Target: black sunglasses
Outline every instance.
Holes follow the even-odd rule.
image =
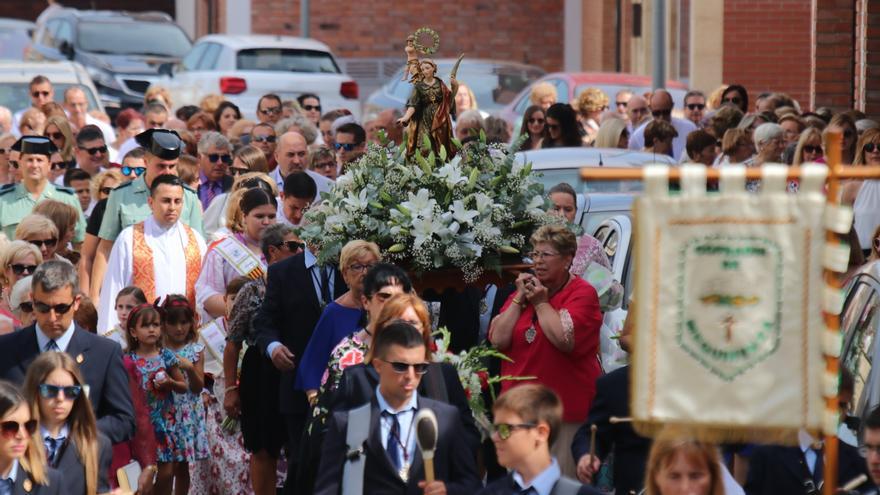
[[[24,301],[26,302],[21,302],[18,306],[19,310],[25,313],[31,313],[33,310],[33,306],[31,302],[29,301]]]
[[[302,105],[302,109],[309,111],[321,111],[322,106],[318,105],[315,106],[311,105]]]
[[[54,140],[60,140],[65,138],[64,134],[60,132],[54,132],[52,133],[45,133],[44,136],[50,138]]]
[[[139,167],[123,166],[120,170],[124,176],[132,175],[132,171],[138,177],[142,175],[146,171],[146,167]]]
[[[280,245],[285,245],[290,252],[295,253],[301,250],[305,250],[305,244],[301,242],[295,241],[283,241]]]
[[[112,191],[115,188],[109,187],[102,187],[99,189],[99,193],[109,195]]]
[[[693,103],[691,104],[687,104],[686,106],[689,110],[693,111],[698,110],[702,110],[707,106],[704,104],[697,103]]]
[[[54,247],[57,243],[57,239],[53,238],[48,239],[40,240],[32,240],[26,241],[39,248],[42,248],[42,246],[46,246],[46,248],[50,248]]]
[[[529,124],[539,123],[540,124],[544,124],[545,120],[544,119],[534,118],[529,118],[528,121]]]
[[[249,172],[250,170],[247,168],[243,168],[231,167],[227,170],[231,176],[236,176],[244,174]]]
[[[871,153],[876,151],[880,152],[880,144],[870,143],[868,143],[863,146],[863,150],[868,153]]]
[[[41,396],[46,399],[58,398],[59,392],[62,392],[64,400],[73,400],[77,398],[83,389],[80,385],[60,386],[43,383],[39,385],[39,392]]]
[[[213,153],[207,155],[209,161],[213,163],[218,163],[216,162],[221,161],[225,164],[230,164],[234,161],[230,154],[217,154]]]
[[[31,93],[32,97],[36,98],[41,96],[44,97],[48,97],[50,93],[49,91],[34,91]]]
[[[276,114],[280,114],[282,111],[281,107],[270,107],[272,108],[267,108],[259,110],[259,112],[265,115]]]
[[[509,439],[513,432],[517,429],[528,429],[535,428],[537,425],[533,423],[513,424],[499,423],[497,424],[493,424],[492,427],[493,432],[498,434],[498,437],[503,440]]]
[[[671,115],[671,109],[667,109],[665,110],[655,110],[651,112],[653,117],[656,118],[663,117],[667,117]]]
[[[313,168],[321,170],[324,169],[331,169],[336,167],[337,165],[335,161],[327,161],[325,162],[320,162],[315,164]]]
[[[414,364],[399,362],[391,362],[385,361],[390,364],[394,372],[399,373],[407,373],[411,366],[417,375],[424,375],[428,369],[429,363],[412,363]]]
[[[0,429],[4,438],[12,438],[23,428],[28,436],[32,435],[35,433],[38,423],[34,418],[22,424],[16,421],[8,421],[0,422]]]
[[[257,135],[258,136],[251,136],[251,141],[256,142],[261,142],[272,143],[276,142],[276,136],[269,135],[265,136],[261,136]]]
[[[29,274],[33,274],[37,267],[37,265],[13,264],[11,266],[13,272],[16,276],[20,276],[25,273]]]
[[[617,107],[621,107],[621,106],[625,107],[626,106],[628,102],[622,101],[617,101],[616,104]]]
[[[106,154],[108,150],[108,148],[106,145],[102,145],[102,146],[87,148],[80,146],[77,147],[81,150],[87,151],[89,155],[94,155],[98,153]]]
[[[803,148],[804,153],[805,152],[817,154],[822,154],[823,150],[822,146],[816,146],[807,145],[803,146]]]
[[[739,105],[742,101],[742,100],[739,96],[735,96],[733,97],[727,98],[723,98],[722,100],[722,104],[733,103],[731,104]]]
[[[33,304],[34,307],[37,312],[45,314],[54,311],[58,315],[63,315],[68,313],[71,309],[75,301],[68,304],[62,304],[50,305],[40,302],[34,301]]]
[[[61,161],[59,162],[52,162],[50,166],[51,170],[63,170],[67,169],[69,165],[68,162]]]
[[[556,130],[560,129],[560,125],[558,124],[546,124],[546,128],[550,130]]]
[[[343,149],[347,152],[351,152],[358,144],[350,143],[334,143],[335,149],[338,151],[342,149]]]

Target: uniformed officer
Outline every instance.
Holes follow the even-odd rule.
[[[155,177],[164,174],[178,175],[177,165],[183,143],[175,131],[162,129],[149,129],[135,137],[136,141],[145,151],[145,162],[146,170],[143,175],[114,189],[109,196],[98,236],[100,241],[92,269],[91,281],[103,281],[110,252],[116,238],[123,229],[136,223],[143,221],[152,214],[147,201],[149,194],[149,186]],[[203,233],[202,213],[198,197],[190,187],[184,185],[184,205],[180,220],[200,233]],[[93,287],[92,295],[97,295]]]
[[[45,199],[57,200],[75,207],[79,215],[76,225],[73,239],[74,245],[83,242],[85,231],[85,219],[73,189],[55,185],[49,181],[50,156],[58,150],[49,138],[41,136],[24,136],[15,143],[11,149],[19,152],[17,167],[21,176],[21,182],[17,184],[9,184],[0,188],[0,227],[8,239],[12,240],[17,226],[24,217],[31,213],[36,204]]]

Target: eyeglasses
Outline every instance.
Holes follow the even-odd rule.
[[[18,305],[17,309],[23,312],[24,313],[31,313],[33,310],[33,306],[31,302],[29,301],[24,301],[26,302],[22,302]]]
[[[413,363],[393,362],[385,361],[390,364],[394,372],[402,374],[408,372],[411,367],[417,375],[424,375],[428,369],[429,363]]]
[[[626,106],[628,102],[622,101],[618,101],[615,103],[617,107],[626,107]]]
[[[251,136],[251,140],[254,142],[258,142],[275,143],[276,141],[276,136],[269,135],[265,136],[254,135],[256,136]]]
[[[59,162],[52,162],[50,166],[52,171],[53,170],[64,170],[68,168],[69,164],[68,162],[61,161]]]
[[[30,240],[26,241],[37,247],[41,248],[44,246],[49,249],[53,248],[57,243],[57,239],[53,238],[48,239],[40,240]]]
[[[45,314],[54,311],[58,315],[63,315],[68,313],[71,309],[75,301],[68,304],[62,304],[50,305],[40,302],[34,301],[33,305],[37,312]]]
[[[229,154],[217,154],[213,153],[207,155],[209,161],[213,163],[217,163],[218,161],[222,161],[223,163],[228,165],[232,163],[234,158]]]
[[[639,108],[631,108],[627,110],[630,112],[636,114],[643,114],[648,112],[648,108],[646,107],[641,107]]]
[[[109,187],[102,187],[98,190],[100,194],[109,195],[112,191],[115,188]]]
[[[351,152],[355,147],[359,146],[359,144],[351,143],[340,143],[336,142],[338,143],[334,143],[334,146],[337,151],[343,149],[347,152]]]
[[[318,105],[314,106],[312,105],[302,105],[302,108],[307,111],[321,111],[322,106]]]
[[[863,147],[864,152],[868,153],[879,152],[880,152],[880,144],[870,143],[866,143]]]
[[[37,265],[13,264],[12,263],[11,268],[13,272],[16,276],[22,276],[25,272],[28,274],[33,274],[37,267]]]
[[[63,395],[63,399],[68,400],[73,400],[77,398],[83,389],[80,385],[60,386],[43,383],[39,385],[39,394],[45,399],[50,399],[57,398],[60,391]]]
[[[528,429],[535,428],[537,425],[533,423],[513,424],[501,423],[493,424],[492,427],[493,433],[497,434],[501,440],[505,440],[509,439],[513,432],[518,429]]]
[[[550,252],[546,252],[532,251],[528,255],[532,260],[536,260],[553,257],[559,256],[559,253]]]
[[[349,270],[360,273],[364,273],[370,269],[375,265],[373,264],[362,264],[356,263],[349,266]]]
[[[228,171],[230,175],[234,177],[240,175],[244,174],[249,172],[250,170],[247,168],[230,167]]]
[[[94,155],[98,153],[105,154],[107,153],[108,149],[109,148],[105,145],[102,146],[87,148],[81,146],[77,146],[80,150],[87,151],[89,155]]]
[[[56,132],[48,133],[48,132],[44,134],[44,136],[54,140],[60,140],[65,138],[64,134],[60,132]]]
[[[546,128],[549,130],[558,130],[560,129],[560,125],[558,124],[546,124]]]
[[[694,111],[699,110],[703,110],[706,106],[705,104],[697,103],[693,103],[691,104],[687,104],[686,106],[689,110]]]
[[[666,109],[664,110],[653,110],[651,113],[654,118],[667,117],[671,116],[671,109]]]
[[[281,245],[285,245],[290,252],[295,253],[301,250],[305,250],[305,244],[301,242],[295,241],[283,241]]]
[[[337,165],[335,161],[326,161],[324,162],[320,162],[315,164],[314,167],[316,169],[329,169],[336,168]]]
[[[132,174],[132,172],[138,177],[142,175],[146,171],[146,167],[140,167],[122,166],[120,170],[123,175],[128,176]]]
[[[33,91],[31,94],[32,97],[37,98],[42,96],[43,97],[47,97],[51,94],[50,93],[49,91]]]
[[[269,107],[271,108],[260,109],[259,112],[264,115],[276,114],[280,114],[282,111],[281,107]]]
[[[819,154],[823,154],[823,150],[822,146],[818,146],[804,145],[803,147],[803,151],[807,153]]]
[[[5,421],[0,424],[0,432],[2,432],[2,436],[7,439],[11,439],[23,429],[27,437],[35,433],[38,424],[37,420],[33,419],[24,423],[20,423],[15,421]]]
[[[872,453],[880,455],[880,445],[874,445],[866,444],[858,448],[859,453],[862,457],[866,458]]]
[[[529,124],[533,124],[537,123],[540,124],[544,124],[545,122],[545,120],[544,119],[534,118],[529,118],[528,121]]]

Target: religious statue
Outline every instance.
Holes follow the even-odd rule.
[[[409,158],[418,150],[427,137],[433,151],[439,156],[441,147],[445,148],[447,157],[455,156],[456,150],[453,144],[452,117],[455,108],[454,99],[458,86],[455,76],[462,57],[460,56],[450,75],[450,87],[437,77],[437,64],[428,58],[418,59],[415,54],[417,49],[423,53],[433,53],[439,43],[439,39],[433,31],[423,27],[415,35],[408,37],[405,51],[407,55],[407,63],[404,73],[404,77],[410,74],[413,88],[406,105],[406,110],[402,118],[397,121],[399,125],[406,126],[406,154]],[[421,32],[434,35],[435,45],[426,49],[419,45],[417,36]]]

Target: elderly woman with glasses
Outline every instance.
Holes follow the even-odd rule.
[[[521,273],[516,280],[516,291],[508,298],[499,315],[494,318],[489,328],[489,341],[512,359],[501,363],[501,375],[528,377],[551,388],[560,395],[564,406],[563,424],[552,451],[559,461],[563,473],[574,478],[577,469],[570,448],[574,434],[579,426],[586,418],[595,393],[595,382],[601,372],[597,356],[599,351],[599,336],[602,319],[596,290],[581,278],[569,274],[577,248],[577,240],[573,232],[562,226],[550,225],[539,228],[529,240],[534,250],[529,257],[534,261],[534,273]],[[521,382],[502,382],[502,392]]]
[[[381,260],[381,254],[378,246],[374,243],[361,240],[354,240],[347,243],[341,250],[339,266],[343,278],[349,290],[325,307],[298,366],[295,388],[306,391],[308,398],[316,395],[321,384],[321,379],[328,362],[332,350],[345,337],[349,336],[364,325],[365,315],[363,296],[364,288],[364,278],[367,272]]]
[[[330,179],[335,181],[338,175],[338,168],[335,151],[328,146],[318,146],[311,151],[309,156],[308,167],[311,170]]]
[[[5,245],[0,251],[0,284],[3,288],[0,304],[0,334],[7,333],[3,330],[11,330],[11,325],[9,329],[5,328],[7,318],[18,326],[22,326],[23,321],[13,315],[9,310],[15,310],[17,305],[13,306],[11,299],[12,288],[22,279],[31,275],[44,259],[39,248],[25,241],[17,240]]]
[[[19,321],[18,328],[23,328],[29,326],[34,322],[33,305],[31,294],[31,285],[32,277],[29,275],[18,280],[11,288],[9,295],[9,303],[13,317]]]
[[[57,226],[52,220],[41,214],[33,213],[23,218],[16,228],[15,233],[15,239],[25,241],[33,245],[40,251],[43,260],[53,259],[58,245],[59,233]]]

